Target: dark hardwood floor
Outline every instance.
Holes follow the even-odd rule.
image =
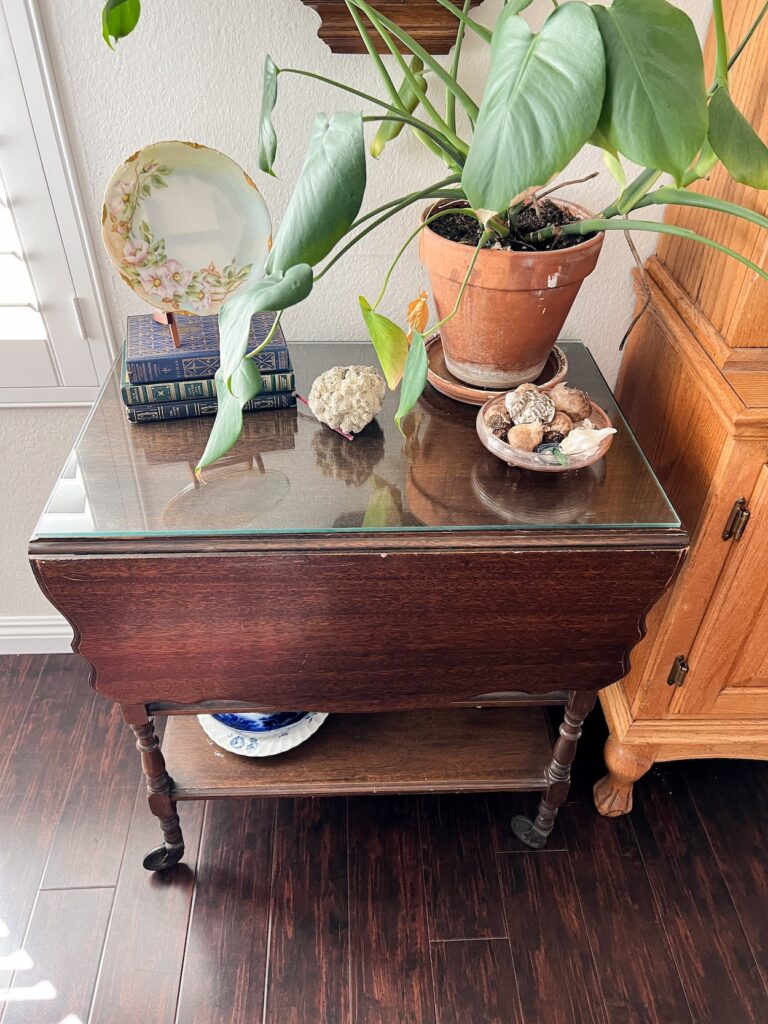
[[[228,800],[180,806],[188,851],[183,864],[158,877],[143,871],[140,858],[159,839],[158,829],[146,806],[137,753],[113,706],[90,692],[84,665],[72,655],[0,658],[0,1024],[766,1024],[768,1015],[768,764],[742,762],[698,762],[658,768],[637,785],[635,811],[628,817],[606,821],[593,810],[590,788],[599,771],[604,726],[597,715],[589,722],[572,791],[546,851],[528,852],[511,836],[510,814],[535,807],[535,795]]]

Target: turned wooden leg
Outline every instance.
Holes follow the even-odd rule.
[[[144,858],[143,867],[151,871],[162,871],[178,863],[184,854],[184,842],[175,803],[172,798],[173,781],[167,771],[159,740],[154,729],[154,721],[145,714],[138,716],[130,713],[134,710],[125,708],[124,714],[136,738],[136,745],[141,754],[142,766],[146,780],[149,809],[159,820],[164,840],[163,844],[150,851]],[[135,721],[140,716],[144,721]]]
[[[531,848],[540,849],[546,845],[547,838],[552,831],[558,810],[566,798],[570,787],[571,767],[574,760],[584,720],[594,706],[597,696],[596,691],[573,691],[570,696],[565,713],[553,751],[553,758],[546,770],[547,788],[541,800],[536,818],[533,822],[525,816],[515,816],[512,820],[512,830],[519,839]]]
[[[639,745],[623,744],[612,735],[608,736],[605,747],[604,753],[608,774],[599,780],[593,788],[595,806],[601,815],[612,817],[628,813],[632,810],[633,800],[633,784],[647,772],[654,763],[655,748]]]

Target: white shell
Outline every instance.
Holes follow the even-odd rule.
[[[575,428],[564,438],[559,447],[562,452],[567,455],[573,455],[589,451],[597,447],[602,439],[616,432],[615,428],[609,427],[597,430],[593,429]]]

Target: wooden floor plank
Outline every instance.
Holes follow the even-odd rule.
[[[349,960],[346,802],[343,798],[319,799],[279,799],[274,853],[268,987],[264,1024],[312,1021],[345,1024],[349,1023]]]
[[[762,975],[764,986],[768,987],[768,869],[766,865],[766,824],[768,820],[768,764],[762,762],[712,761],[688,763],[684,769],[685,777],[748,940]]]
[[[204,804],[189,805],[183,809],[182,820],[186,849],[183,863],[160,874],[149,873],[142,866],[143,856],[161,840],[159,824],[147,807],[145,786],[142,781],[138,789],[92,1009],[89,1024],[174,1024],[193,891]]]
[[[569,803],[563,824],[577,889],[592,949],[599,967],[600,981],[610,1024],[691,1024],[691,1015],[629,818],[601,818],[595,811],[589,779],[582,779],[572,789],[573,800]]]
[[[15,655],[0,657],[0,746],[0,785],[5,770],[19,736],[19,724],[26,715],[45,665],[46,655]]]
[[[637,788],[632,822],[671,945],[672,951],[696,1024],[764,1024],[768,1017],[768,1001],[754,957],[681,771],[655,768]]]
[[[437,1024],[524,1024],[521,1014],[510,947],[507,939],[435,942],[431,944]]]
[[[351,955],[351,1018],[354,1024],[435,1024],[425,900],[422,882],[417,803],[414,798],[358,798],[349,800],[350,939]]]
[[[84,663],[70,655],[52,655],[47,658],[31,704],[12,727],[13,752],[6,765],[0,784],[0,919],[8,934],[0,941],[0,955],[18,949],[23,939],[51,845],[72,780],[79,749],[84,740],[94,694],[89,688]],[[0,987],[6,987],[10,981],[7,972],[0,971]]]
[[[196,893],[188,936],[176,1024],[251,1024],[262,1019],[268,938],[275,801],[270,799],[216,801],[208,803],[198,865]]]
[[[76,781],[65,804],[42,881],[42,888],[116,886],[133,810],[137,784],[141,776],[140,760],[131,729],[125,724],[117,704],[97,696],[88,726],[88,741],[83,745],[73,771]]]
[[[112,904],[113,890],[109,888],[95,889],[55,890],[40,893],[33,912],[28,933],[23,944],[23,954],[29,958],[29,966],[16,971],[8,999],[3,1024],[57,1024],[64,1020],[87,1020]]]
[[[489,823],[488,808],[483,794],[422,797],[420,805],[422,856],[430,939],[506,938],[506,930],[494,847],[489,842]]]
[[[524,1024],[605,1024],[606,1018],[598,976],[590,949],[589,939],[567,853],[553,851],[499,854],[499,863],[513,959],[519,987]]]

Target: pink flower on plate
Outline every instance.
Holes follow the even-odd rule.
[[[129,182],[119,181],[113,189],[109,201],[109,208],[111,213],[119,220],[125,220],[131,200],[131,196],[133,189],[133,184]]]
[[[168,259],[165,265],[164,269],[168,277],[174,288],[174,294],[180,296],[184,294],[192,279],[192,272],[186,269],[176,259]]]
[[[156,265],[158,266],[142,267],[139,271],[139,278],[142,288],[149,294],[155,295],[163,301],[172,301],[176,293],[176,286],[167,271],[167,265]]]
[[[124,262],[133,265],[140,265],[146,262],[148,254],[148,244],[144,240],[130,239],[125,242],[123,249],[123,256]]]
[[[196,311],[210,309],[214,299],[213,290],[209,283],[204,279],[194,285],[187,294],[187,304],[189,308]]]

